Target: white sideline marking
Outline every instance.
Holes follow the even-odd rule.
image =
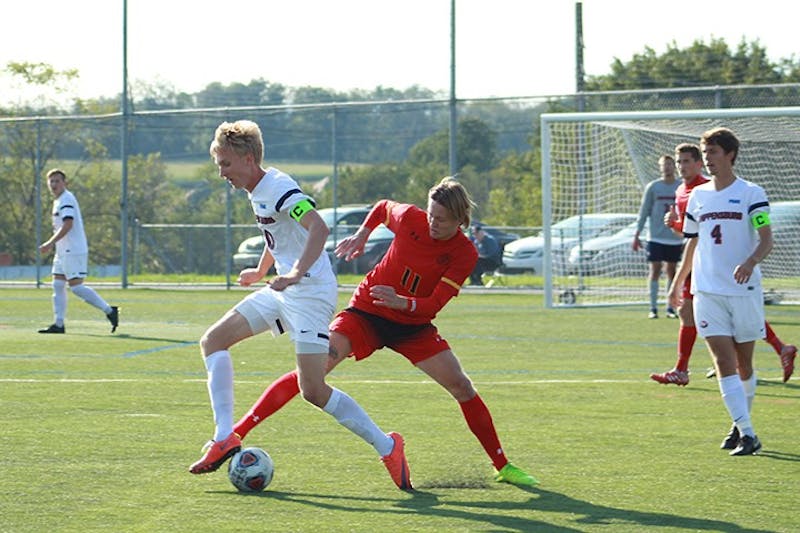
[[[139,379],[123,378],[98,378],[94,379],[82,378],[0,378],[0,382],[15,383],[103,383],[152,382],[169,381],[169,379],[157,379],[143,378]],[[540,384],[573,383],[579,384],[584,383],[639,383],[649,381],[640,379],[623,380],[619,379],[593,379],[581,380],[551,379],[550,380],[502,381],[477,381],[481,385],[519,385]],[[424,385],[435,384],[433,380],[353,380],[339,377],[338,381],[359,384],[395,384]],[[268,380],[235,380],[235,383],[244,384],[266,384]],[[188,383],[206,383],[206,379],[183,379],[179,382]]]

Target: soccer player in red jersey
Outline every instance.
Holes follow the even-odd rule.
[[[678,345],[678,354],[675,367],[668,372],[650,374],[650,378],[662,384],[675,384],[683,387],[689,383],[688,366],[697,335],[694,319],[693,300],[690,290],[691,274],[687,278],[682,289],[682,299],[678,309],[679,322]],[[682,235],[683,221],[689,197],[693,188],[710,180],[702,174],[703,164],[700,148],[696,145],[689,143],[681,143],[675,149],[679,172],[683,180],[676,192],[675,209],[667,213],[664,218],[664,223],[677,233]],[[787,382],[793,372],[797,348],[793,345],[783,343],[771,328],[768,322],[765,322],[766,340],[773,348],[779,356],[783,370],[783,381]],[[713,377],[713,373],[709,372],[709,377]]]
[[[528,487],[539,483],[535,478],[509,462],[501,446],[489,411],[445,339],[440,336],[432,321],[438,313],[458,292],[477,262],[477,250],[463,231],[469,224],[472,202],[466,189],[455,179],[447,177],[429,191],[427,211],[413,205],[384,200],[377,203],[356,233],[340,242],[336,249],[336,255],[350,261],[361,254],[371,231],[383,222],[396,235],[385,256],[365,277],[354,292],[348,306],[336,316],[331,324],[329,371],[350,355],[359,360],[369,357],[374,351],[386,347],[398,352],[447,390],[459,404],[468,426],[480,442],[496,470],[495,480]],[[273,382],[249,411],[235,424],[234,431],[242,437],[264,419],[274,413],[298,393],[297,374],[293,371]]]

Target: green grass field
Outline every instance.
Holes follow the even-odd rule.
[[[329,380],[358,400],[384,429],[403,433],[416,491],[407,493],[396,490],[372,449],[317,409],[298,399],[254,430],[244,443],[265,448],[276,462],[275,480],[262,495],[242,495],[230,485],[224,471],[197,477],[187,472],[213,428],[197,341],[206,327],[245,294],[240,290],[191,290],[100,289],[109,302],[121,306],[121,326],[114,336],[100,313],[69,294],[67,335],[41,336],[35,330],[51,322],[50,289],[4,288],[0,290],[0,382],[3,428],[0,432],[0,531],[6,532],[393,531],[710,531],[731,532],[798,531],[797,492],[800,481],[800,381],[781,384],[779,359],[766,343],[758,342],[756,355],[760,381],[754,408],[754,423],[765,448],[759,456],[733,458],[717,447],[730,425],[715,382],[703,378],[710,359],[699,341],[692,362],[693,380],[687,388],[658,385],[648,379],[649,372],[666,370],[674,363],[676,320],[647,320],[645,307],[544,310],[539,296],[524,294],[482,294],[466,291],[444,311],[436,323],[461,359],[490,409],[509,458],[541,479],[540,487],[526,490],[492,481],[493,469],[449,395],[397,355],[383,350],[362,363],[343,362]],[[244,412],[268,382],[294,366],[289,339],[261,335],[234,348],[237,416]],[[800,308],[768,305],[767,317],[784,340],[800,342]]]

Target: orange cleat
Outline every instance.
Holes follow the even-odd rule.
[[[189,471],[193,474],[201,474],[215,471],[231,457],[241,450],[241,438],[235,433],[231,433],[227,438],[221,441],[209,441],[203,448],[204,453],[203,457],[192,465]]]
[[[780,355],[781,364],[783,369],[783,383],[787,382],[792,376],[794,369],[794,364],[797,353],[797,347],[789,344],[782,347]]]
[[[394,442],[394,446],[390,454],[381,457],[381,460],[390,474],[395,484],[402,490],[412,490],[413,488],[410,479],[410,472],[404,452],[404,441],[401,435],[395,432],[391,432],[387,434]]]

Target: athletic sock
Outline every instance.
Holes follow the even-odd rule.
[[[728,411],[731,418],[738,428],[741,435],[755,436],[749,414],[748,405],[744,386],[738,374],[735,374],[718,379],[718,382],[723,401]]]
[[[780,339],[777,336],[774,331],[771,327],[768,322],[765,321],[765,329],[766,333],[765,337],[765,341],[768,342],[779,356],[784,345]]]
[[[213,440],[219,441],[228,437],[233,430],[234,391],[233,386],[233,366],[229,351],[223,350],[212,353],[204,359],[207,370],[207,386],[216,428]]]
[[[747,380],[742,380],[742,384],[744,389],[748,407],[748,412],[752,414],[752,406],[756,390],[757,384],[757,380],[756,373],[754,370],[752,374]]]
[[[98,293],[88,286],[81,284],[79,284],[71,287],[72,292],[87,303],[101,310],[106,314],[110,313],[112,309],[103,299]]]
[[[270,384],[257,401],[250,409],[235,425],[233,431],[243,438],[257,425],[280,409],[300,392],[296,371],[292,371],[282,376]]]
[[[53,304],[55,324],[60,327],[64,327],[64,322],[67,305],[67,300],[66,281],[61,279],[52,279],[53,295]]]
[[[680,371],[687,372],[694,345],[696,340],[697,334],[696,326],[680,326],[678,334],[678,357],[675,368]]]
[[[659,282],[658,280],[651,280],[649,283],[649,292],[650,304],[651,310],[657,310],[658,306]]]
[[[375,448],[380,457],[390,454],[394,445],[393,439],[381,431],[359,404],[345,393],[333,387],[331,396],[322,410],[331,415],[342,425],[360,437]]]
[[[494,467],[499,470],[509,462],[505,455],[496,432],[490,412],[478,393],[477,394],[472,399],[459,403],[461,409],[464,417],[470,429],[477,438],[492,462]]]

